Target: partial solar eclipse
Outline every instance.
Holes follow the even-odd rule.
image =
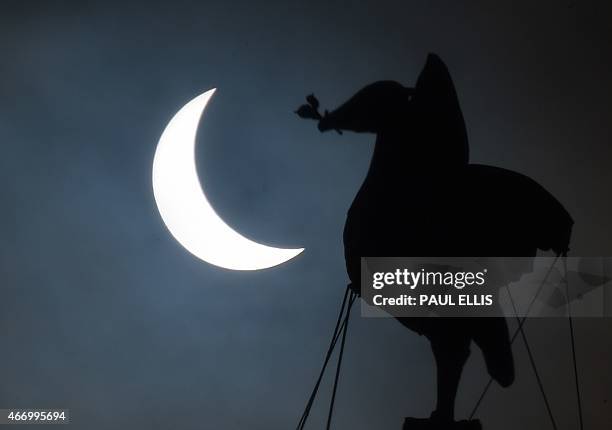
[[[283,263],[300,254],[304,248],[287,249],[268,246],[252,241],[241,235],[224,222],[211,205],[201,187],[196,167],[195,156],[196,133],[200,119],[207,104],[216,90],[212,89],[196,97],[180,109],[169,122],[160,138],[154,157],[152,176],[154,196],[158,209],[165,224],[174,238],[186,249],[200,259],[214,265],[233,270],[257,270],[272,267]]]

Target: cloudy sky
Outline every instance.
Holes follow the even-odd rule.
[[[445,59],[454,77],[469,132],[472,161],[509,168],[533,177],[563,202],[575,220],[572,255],[611,255],[612,111],[610,3],[574,0],[549,2],[363,1],[269,1],[226,2],[4,1],[0,18],[0,125],[1,157],[0,266],[3,298],[0,302],[0,407],[61,407],[71,409],[74,429],[290,429],[297,421],[318,371],[346,281],[341,236],[345,213],[366,172],[374,136],[319,134],[314,123],[301,121],[291,112],[313,91],[326,109],[335,107],[368,82],[390,78],[411,86],[430,51]],[[304,254],[286,265],[252,274],[221,270],[195,259],[170,237],[157,212],[151,188],[151,166],[156,143],[168,119],[189,99],[212,87],[219,88],[199,129],[197,162],[204,189],[220,215],[242,234],[261,242],[284,247],[306,247]],[[434,367],[427,341],[390,320],[355,318],[350,332],[335,418],[337,428],[399,428],[404,415],[426,416],[434,402]],[[612,421],[611,395],[612,322],[593,319],[576,322],[586,426],[605,429]],[[560,428],[577,428],[566,321],[532,320],[527,327]],[[510,389],[493,388],[479,416],[490,429],[548,429],[547,416],[523,347],[516,346],[517,382]],[[467,414],[487,378],[480,352],[475,349],[459,393],[458,416]],[[323,395],[311,419],[322,421],[327,397]]]

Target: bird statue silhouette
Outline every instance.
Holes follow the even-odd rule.
[[[430,53],[414,87],[406,87],[394,81],[380,81],[366,86],[335,110],[318,114],[319,101],[313,95],[295,112],[302,117],[318,120],[319,131],[343,130],[376,134],[376,142],[368,172],[347,214],[343,237],[347,272],[355,292],[359,295],[360,257],[461,256],[534,257],[538,250],[551,250],[558,255],[568,252],[573,220],[562,205],[538,183],[522,174],[496,167],[469,163],[469,147],[466,127],[455,88],[447,67],[437,55]],[[505,318],[397,317],[398,322],[430,340],[437,369],[437,404],[427,420],[407,419],[403,428],[480,428],[477,421],[454,422],[455,400],[462,370],[469,356],[472,341],[482,350],[488,372],[503,388],[512,385],[515,376],[512,350]]]

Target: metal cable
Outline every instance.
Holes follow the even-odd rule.
[[[584,430],[581,395],[580,390],[579,378],[576,355],[575,344],[575,338],[573,324],[573,320],[571,312],[571,307],[569,289],[569,284],[567,266],[567,255],[564,255],[563,262],[564,260],[565,284],[565,289],[567,305],[567,310],[571,343],[571,346],[575,385],[577,403],[580,427],[580,430]]]

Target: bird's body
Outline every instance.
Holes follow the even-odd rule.
[[[538,249],[560,253],[566,250],[572,223],[571,217],[552,195],[532,179],[518,173],[496,167],[474,164],[467,165],[443,173],[430,174],[418,171],[405,174],[402,182],[377,180],[368,176],[348,211],[344,232],[345,254],[348,274],[354,284],[359,285],[360,257],[409,256],[522,257],[534,256]]]

